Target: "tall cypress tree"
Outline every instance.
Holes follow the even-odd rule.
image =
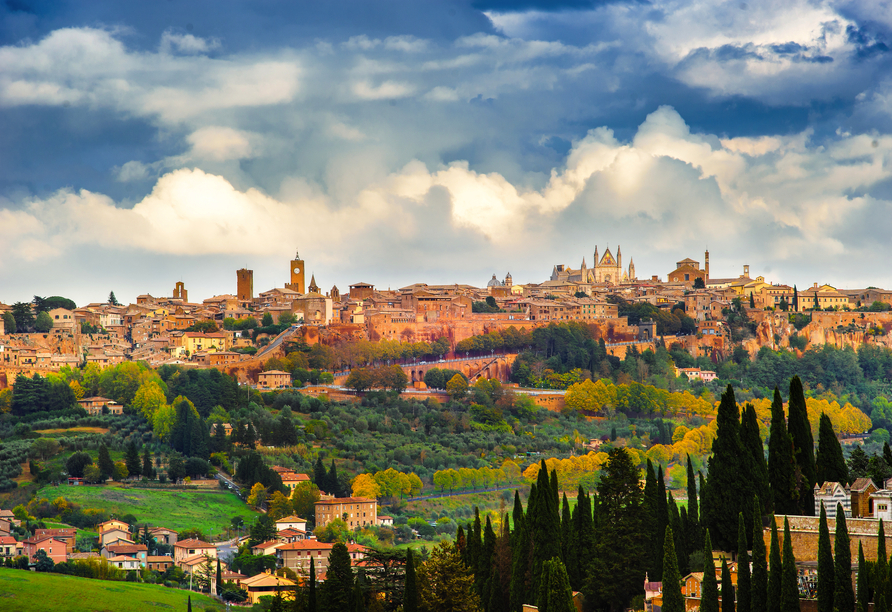
[[[690,539],[687,552],[691,555],[694,551],[702,549],[703,544],[702,539],[702,532],[700,526],[700,517],[697,488],[697,482],[690,455],[688,453],[687,458],[687,493],[688,497],[687,512],[687,520],[686,533]]]
[[[746,523],[742,512],[740,513],[738,523],[738,569],[737,592],[737,608],[738,612],[751,612],[752,603],[752,590],[750,561],[748,550]]]
[[[222,592],[222,584],[221,565],[218,557],[216,566],[215,587],[215,591],[218,597]]]
[[[768,579],[766,550],[763,537],[761,507],[758,499],[754,500],[753,517],[754,529],[753,534],[751,592],[751,612],[766,612],[768,604]],[[747,612],[741,608],[738,612]]]
[[[715,574],[715,568],[713,560],[710,533],[708,527],[705,531],[704,541],[703,578],[701,586],[701,599],[700,612],[719,612],[719,598],[717,582]]]
[[[868,581],[868,571],[861,542],[859,539],[858,571],[857,578],[857,612],[868,612]]]
[[[670,491],[667,494],[667,499],[669,511],[669,525],[671,528],[675,539],[674,546],[677,557],[677,568],[683,577],[688,574],[688,561],[684,545],[684,529],[678,507]]]
[[[752,476],[748,471],[750,461],[740,460],[749,456],[740,439],[740,429],[739,412],[732,387],[729,384],[722,397],[717,414],[717,433],[712,445],[713,456],[709,459],[706,512],[705,517],[715,542],[720,550],[730,551],[736,546],[737,534],[737,515],[747,509],[753,495],[752,488]]]
[[[775,387],[773,401],[771,407],[771,421],[769,439],[769,455],[768,460],[769,482],[771,493],[771,502],[775,513],[785,515],[798,513],[798,493],[795,489],[794,479],[795,467],[795,460],[793,452],[793,442],[788,432],[784,413],[783,402],[778,388]]]
[[[816,473],[817,477],[816,484],[821,485],[826,482],[838,482],[845,487],[848,482],[848,470],[843,455],[842,448],[834,431],[830,418],[823,412],[820,418],[818,444],[816,459]]]
[[[493,587],[492,582],[492,568],[494,564],[494,557],[496,545],[496,535],[489,515],[487,515],[483,536],[483,543],[478,562],[478,573],[480,578],[477,584],[481,602],[490,602],[490,591]]]
[[[818,571],[817,600],[818,612],[834,612],[834,581],[835,575],[833,554],[831,548],[830,536],[825,509],[822,503],[820,511],[818,547]]]
[[[661,566],[662,551],[659,546],[657,515],[658,515],[658,489],[656,473],[652,461],[648,458],[646,464],[642,514],[645,532],[648,536],[647,544],[648,548],[646,570],[649,579],[653,581],[659,581],[658,571]]]
[[[769,570],[767,604],[767,612],[781,612],[782,581],[783,573],[783,567],[776,524],[776,520],[772,517],[771,528],[769,562]]]
[[[574,537],[572,517],[566,493],[562,495],[561,520],[561,557],[565,565],[569,565],[573,546]]]
[[[316,583],[316,574],[315,569],[314,560],[311,556],[310,560],[309,575],[308,598],[307,612],[317,612]]]
[[[588,559],[588,553],[593,544],[594,536],[592,518],[591,499],[580,484],[578,491],[577,502],[572,515],[574,524],[573,529],[574,536],[570,549],[570,560],[566,565],[571,585],[574,590],[581,590],[585,574],[584,561]]]
[[[662,558],[663,560],[662,548],[659,544],[669,523],[669,513],[667,497],[667,491],[662,467],[660,464],[657,468],[657,493],[655,511],[655,531],[654,535],[656,539],[655,550],[655,565],[654,569],[655,575],[650,578],[654,581],[662,581]]]
[[[850,542],[845,515],[842,505],[838,503],[836,518],[835,545],[834,543],[835,560],[834,608],[840,612],[854,612],[855,600],[851,579],[851,557]]]
[[[757,415],[754,407],[751,403],[747,403],[743,411],[740,433],[742,445],[748,450],[751,461],[750,471],[753,479],[753,490],[760,500],[770,501],[770,489],[768,471]],[[749,524],[748,513],[744,513],[748,530],[751,531],[752,525]],[[766,507],[763,512],[769,513],[771,509]]]
[[[734,588],[727,560],[723,557],[722,559],[721,574],[722,583],[721,590],[722,601],[721,606],[722,612],[735,612],[735,601]]]
[[[664,537],[663,550],[664,548],[662,592],[663,598],[662,611],[667,612],[684,612],[685,604],[681,588],[681,577],[677,563],[677,556],[675,548],[675,537],[671,527],[667,527]]]
[[[512,537],[512,560],[510,602],[510,608],[512,612],[520,612],[524,603],[528,603],[527,597],[529,586],[529,573],[531,545],[529,530],[529,516],[518,510],[519,498],[517,494],[513,518],[515,523],[515,528]],[[532,484],[528,501],[528,513],[532,505],[532,501],[536,494],[537,486]]]
[[[418,612],[418,592],[414,562],[414,557],[411,549],[407,549],[407,553],[405,575],[405,584],[403,602],[403,612]]]
[[[874,567],[873,577],[871,583],[874,593],[875,612],[883,612],[886,608],[887,599],[885,595],[887,588],[889,570],[884,529],[884,521],[880,518],[878,529],[878,541],[877,560]]]
[[[556,482],[551,482],[546,464],[543,458],[541,465],[537,482],[535,505],[530,507],[527,514],[532,550],[531,585],[533,589],[533,595],[537,595],[543,563],[561,556],[561,535],[559,509],[556,488]]]
[[[785,516],[782,570],[782,580],[780,604],[781,612],[800,612],[798,581],[798,574],[796,570],[788,519]]]
[[[793,441],[796,462],[799,468],[801,476],[799,480],[799,513],[808,516],[814,516],[814,494],[813,489],[817,478],[814,455],[814,441],[807,415],[807,408],[802,383],[798,376],[794,376],[790,383],[790,396],[788,406],[788,429]]]

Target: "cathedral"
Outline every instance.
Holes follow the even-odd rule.
[[[621,249],[618,244],[615,258],[608,247],[600,258],[597,246],[595,247],[593,263],[594,267],[588,268],[584,257],[580,269],[572,269],[561,264],[554,266],[550,281],[575,282],[585,284],[591,283],[613,285],[630,282],[636,279],[634,263],[631,259],[627,270],[623,270]]]

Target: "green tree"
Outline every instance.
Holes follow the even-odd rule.
[[[316,574],[314,560],[311,556],[310,560],[308,593],[307,608],[307,612],[317,612],[318,608],[317,604],[316,587]]]
[[[66,470],[70,476],[79,478],[84,476],[84,472],[86,467],[93,464],[93,460],[88,453],[81,451],[77,451],[70,456],[66,462]]]
[[[768,470],[758,420],[754,406],[748,402],[745,407],[742,414],[740,433],[741,441],[744,447],[749,453],[750,464],[747,469],[752,475],[753,490],[760,500],[770,501],[770,487]],[[765,507],[766,514],[771,507]],[[747,519],[747,528],[751,526]],[[749,517],[747,512],[744,517]]]
[[[795,487],[794,475],[795,471],[795,460],[793,452],[793,443],[787,429],[783,405],[779,389],[775,387],[773,401],[771,407],[771,417],[768,465],[772,505],[775,513],[786,515],[798,513],[798,492]]]
[[[768,577],[766,551],[763,537],[761,509],[758,499],[754,499],[753,513],[753,543],[752,547],[751,608],[751,612],[765,612],[768,606],[767,602],[768,592]],[[739,612],[746,612],[746,611],[739,607]]]
[[[352,369],[345,382],[345,386],[346,386],[360,392],[366,391],[374,387],[376,381],[373,371],[368,368]]]
[[[17,324],[15,319],[11,312],[5,312],[2,314],[2,318],[4,325],[4,332],[7,334],[13,334],[17,332]]]
[[[834,563],[825,508],[822,503],[820,511],[818,547],[818,579],[817,590],[818,612],[834,612]]]
[[[141,472],[143,477],[149,479],[154,479],[155,471],[152,465],[152,461],[149,452],[148,446],[146,446],[143,451],[142,464]]]
[[[785,517],[781,587],[780,608],[781,612],[800,612],[798,581],[798,575],[795,564],[795,558],[793,552],[788,518]]]
[[[723,556],[721,568],[721,595],[722,599],[721,608],[723,612],[735,612],[735,600],[734,587],[729,568],[726,560]]]
[[[98,460],[97,465],[103,477],[108,478],[112,477],[114,474],[114,464],[111,459],[108,449],[103,443],[99,449]]]
[[[446,391],[453,400],[460,400],[467,394],[468,388],[468,381],[460,374],[456,374],[447,382]]]
[[[663,551],[663,578],[662,582],[663,604],[663,612],[684,612],[685,604],[681,589],[681,576],[678,568],[672,528],[667,526],[664,538]]]
[[[114,293],[114,291],[111,291],[108,298],[108,303],[111,305],[116,306],[120,305]]]
[[[854,612],[855,600],[851,579],[851,556],[850,543],[845,514],[841,504],[837,504],[835,542],[834,546],[835,552],[834,562],[835,566],[834,603],[834,608],[840,612]]]
[[[52,572],[55,564],[52,558],[49,557],[44,549],[39,549],[35,555],[36,562],[35,569],[38,572]]]
[[[573,601],[569,580],[565,566],[559,559],[555,558],[544,563],[537,601],[539,612],[575,612],[576,608]]]
[[[767,612],[781,612],[782,591],[783,581],[783,566],[775,518],[771,518],[771,528],[769,562],[769,571],[767,603]]]
[[[839,441],[833,429],[832,422],[826,414],[822,413],[820,418],[819,427],[818,445],[816,459],[816,471],[817,477],[816,484],[821,485],[826,482],[838,482],[845,487],[848,482],[848,471]]]
[[[532,585],[540,584],[543,564],[551,558],[561,558],[561,535],[560,520],[556,496],[552,494],[552,488],[549,479],[549,472],[543,458],[539,472],[537,483],[537,494],[527,513],[532,543]]]
[[[15,302],[12,307],[11,313],[15,321],[15,329],[20,333],[26,333],[34,326],[34,316],[31,305],[29,303],[19,302]]]
[[[808,516],[812,516],[814,512],[814,494],[813,489],[817,478],[814,455],[814,441],[807,413],[807,408],[802,383],[798,376],[794,376],[790,383],[790,396],[788,404],[788,430],[793,441],[795,457],[801,476],[799,480],[799,514]]]
[[[338,542],[332,549],[329,555],[329,564],[326,574],[326,579],[320,590],[321,605],[320,609],[324,612],[341,612],[350,608],[350,601],[353,591],[354,577],[349,553],[345,544]]]
[[[703,558],[704,568],[703,580],[701,586],[701,599],[700,612],[719,612],[719,598],[717,582],[715,574],[715,568],[712,553],[712,548],[709,529],[705,530]]]
[[[50,331],[53,326],[53,322],[51,318],[48,313],[44,312],[40,312],[37,316],[35,322],[34,327],[37,332],[42,333],[46,333]]]
[[[747,469],[752,462],[741,462],[741,458],[748,457],[748,452],[744,448],[739,435],[739,412],[732,387],[729,384],[721,399],[717,414],[717,433],[712,445],[713,456],[709,459],[707,481],[705,518],[720,550],[732,550],[736,543],[737,529],[736,518],[740,512],[746,510],[752,497],[752,476]]]
[[[690,456],[688,453],[686,470],[687,472],[687,494],[688,498],[687,515],[686,515],[688,523],[685,527],[686,536],[689,540],[686,553],[690,554],[702,549],[703,543],[698,500],[697,481]]]
[[[634,595],[640,592],[645,572],[646,535],[642,517],[642,492],[637,468],[629,452],[623,448],[614,448],[609,454],[601,473],[601,479],[598,485],[598,495],[595,545],[584,591],[594,601],[601,601],[615,611],[626,607]]]
[[[140,459],[137,447],[135,441],[131,441],[128,445],[125,454],[125,462],[127,469],[129,475],[139,477],[141,470]]]
[[[869,599],[868,590],[868,570],[861,542],[859,539],[858,569],[857,588],[857,612],[868,612],[868,603]]]
[[[429,558],[417,571],[419,590],[419,609],[423,612],[477,612],[480,606],[478,597],[474,590],[474,576],[462,560],[456,545],[448,542],[441,542],[432,551]]]
[[[746,523],[742,511],[739,516],[738,525],[738,569],[737,592],[737,604],[736,609],[740,612],[751,612],[752,604],[752,586],[750,562],[748,551]]]
[[[648,578],[656,582],[662,579],[662,551],[659,546],[660,539],[658,535],[659,526],[657,519],[658,515],[659,497],[656,473],[652,461],[648,457],[645,469],[645,483],[643,492],[642,515],[642,527],[647,535],[648,558],[646,568]]]
[[[405,585],[403,605],[403,612],[418,612],[418,588],[416,576],[414,556],[410,547],[406,554],[406,564]]]

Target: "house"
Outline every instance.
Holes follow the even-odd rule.
[[[69,554],[73,552],[75,547],[77,530],[74,528],[60,528],[56,529],[36,529],[34,536],[38,538],[42,538],[51,537],[63,542],[66,544],[67,551]]]
[[[78,400],[78,404],[91,416],[96,416],[104,414],[123,414],[123,407],[110,398],[98,397],[91,397]]]
[[[841,503],[846,517],[851,517],[851,494],[845,487],[838,482],[824,482],[820,487],[816,483],[814,487],[815,507],[815,516],[819,516],[822,504],[828,518],[835,518],[837,511],[837,505]]]
[[[300,474],[289,471],[280,474],[284,486],[293,491],[297,485],[303,482],[309,482],[311,478],[306,474]]]
[[[156,542],[167,545],[172,545],[176,544],[178,537],[177,532],[163,527],[158,527],[149,529],[149,534],[154,537]]]
[[[23,547],[24,546],[13,537],[9,536],[2,536],[0,539],[0,557],[11,557],[18,556]]]
[[[99,538],[99,543],[100,547],[108,546],[117,542],[124,543],[134,543],[129,532],[118,528],[110,528],[100,533]]]
[[[872,517],[873,513],[873,506],[869,497],[878,490],[876,486],[870,478],[859,478],[854,481],[850,487],[850,502],[851,516],[855,518]]]
[[[163,572],[173,566],[173,559],[168,556],[148,556],[146,559],[146,565],[148,569],[160,572]]]
[[[68,485],[76,486],[80,486],[84,485],[84,481],[83,478],[75,477],[70,477],[66,480]]]
[[[112,519],[101,523],[96,526],[97,531],[100,533],[112,529],[116,529],[123,530],[129,532],[129,524],[123,521]]]
[[[261,543],[260,543],[250,548],[253,555],[275,555],[276,547],[283,543],[277,539]]]
[[[101,555],[109,560],[113,558],[123,557],[127,557],[135,559],[140,567],[146,567],[148,551],[147,546],[142,544],[122,543],[115,543],[101,549]]]
[[[288,388],[292,386],[292,378],[290,373],[277,370],[272,370],[265,372],[258,373],[258,389],[277,389]]]
[[[140,568],[140,563],[137,559],[127,556],[116,556],[107,558],[109,564],[124,570],[136,570]]]
[[[178,566],[182,560],[198,555],[202,555],[206,553],[215,558],[217,551],[215,545],[193,538],[174,543],[174,561]]]
[[[286,529],[296,529],[303,532],[306,532],[307,521],[297,516],[292,515],[280,519],[275,522],[277,531],[282,531]]]
[[[314,567],[317,572],[323,572],[328,566],[328,557],[334,545],[329,543],[324,543],[314,540],[307,539],[279,545],[275,550],[279,567],[286,567],[300,573],[309,571],[310,559],[314,559]]]
[[[34,536],[23,541],[23,554],[29,558],[31,562],[36,561],[35,556],[39,550],[44,550],[49,558],[50,558],[56,563],[62,563],[67,561],[68,552],[66,542],[50,537],[42,537]]]
[[[191,574],[197,570],[209,560],[207,559],[213,559],[212,555],[202,553],[194,555],[176,562],[176,565],[187,574]]]
[[[296,586],[294,582],[286,578],[272,574],[267,570],[266,572],[247,578],[240,580],[240,587],[244,589],[248,594],[248,602],[252,604],[258,603],[260,597],[273,596],[278,591],[289,590]]]
[[[305,539],[309,539],[311,534],[306,531],[290,528],[278,532],[278,540],[283,543],[288,543],[299,540]]]
[[[662,606],[662,582],[650,582],[646,572],[644,583],[645,600],[644,604],[646,612],[653,612],[654,609]]]
[[[348,552],[350,556],[351,561],[351,565],[355,566],[356,565],[365,558],[366,554],[369,549],[368,547],[355,543],[351,543],[347,545]]]
[[[325,526],[333,520],[339,518],[343,518],[350,529],[360,526],[373,525],[378,525],[377,514],[377,500],[366,498],[350,498],[337,498],[321,500],[315,504],[316,518],[316,527]]]
[[[386,515],[380,515],[378,518],[378,526],[393,526],[393,517]]]

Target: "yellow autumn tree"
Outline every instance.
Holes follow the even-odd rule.
[[[352,480],[352,495],[355,497],[362,497],[375,499],[381,496],[381,489],[372,474],[359,474]]]
[[[251,489],[247,500],[247,504],[256,508],[259,508],[265,501],[267,496],[267,492],[264,486],[260,483],[255,483]]]

